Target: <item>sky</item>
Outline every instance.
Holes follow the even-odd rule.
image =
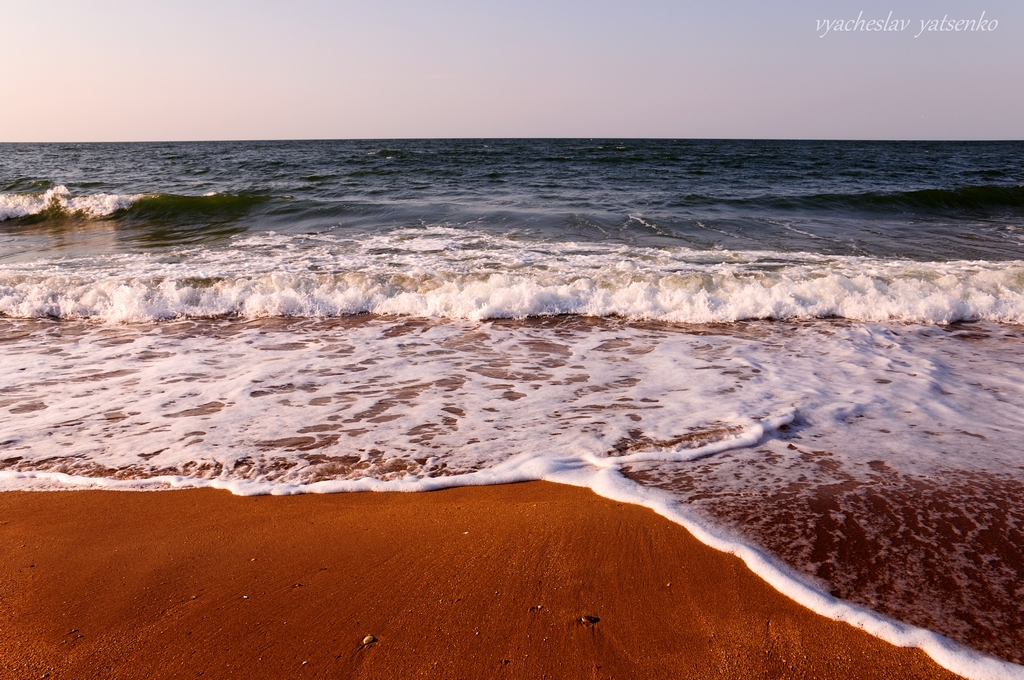
[[[3,0],[0,4],[0,142],[469,137],[605,137],[884,139],[1024,139],[1024,4],[1018,0],[781,2],[654,0],[435,0],[431,1],[219,0],[161,2],[105,0]],[[856,28],[855,19],[884,21],[890,14],[907,26],[900,31],[826,31],[826,21]],[[984,11],[987,31],[920,31],[930,21],[979,19]]]

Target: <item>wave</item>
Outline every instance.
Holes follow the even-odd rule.
[[[14,219],[35,218],[34,221],[72,217],[93,218],[121,217],[128,221],[139,221],[158,224],[203,223],[221,223],[242,217],[255,206],[270,200],[271,196],[236,194],[210,194],[202,196],[177,195],[165,193],[125,195],[104,193],[73,197],[65,186],[61,185],[40,193],[0,194],[0,221]]]
[[[316,249],[295,249],[291,260],[253,248],[220,252],[215,262],[197,262],[179,254],[177,264],[131,255],[110,258],[98,267],[0,268],[0,315],[11,317],[95,318],[122,323],[181,318],[331,317],[365,313],[468,320],[573,315],[687,323],[826,318],[942,324],[980,320],[1024,325],[1024,261],[928,263],[853,257],[792,256],[779,253],[724,253],[729,262],[707,260],[708,253],[657,252],[568,252],[569,244],[558,254],[529,261],[527,253],[506,254],[507,262],[501,265],[454,247],[463,260],[407,244],[405,250],[367,247],[363,253],[337,254],[332,260]]]
[[[129,208],[140,196],[123,195],[102,193],[92,195],[73,197],[65,186],[61,185],[40,193],[14,194],[0,194],[0,221],[36,216],[51,217],[65,217],[74,215],[86,217],[104,217]]]
[[[270,200],[271,196],[236,194],[213,194],[202,196],[189,196],[169,194],[151,194],[139,197],[126,212],[126,217],[147,221],[175,223],[189,221],[220,222],[234,220],[247,214],[253,207]]]
[[[1024,186],[972,185],[951,189],[928,189],[888,193],[879,192],[795,194],[791,195],[769,194],[752,197],[717,196],[702,193],[685,195],[677,203],[679,207],[712,209],[719,208],[733,209],[754,208],[760,211],[794,211],[833,212],[837,214],[866,213],[904,213],[931,215],[984,217],[990,215],[1024,213]],[[0,221],[33,217],[58,219],[73,216],[92,218],[110,217],[117,214],[126,218],[159,223],[220,222],[241,218],[260,204],[273,199],[269,195],[219,193],[200,196],[157,193],[128,195],[101,193],[74,197],[65,186],[60,185],[39,193],[0,193]],[[353,170],[351,177],[392,174],[396,170],[385,168]]]

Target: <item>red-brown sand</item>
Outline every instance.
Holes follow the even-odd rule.
[[[893,647],[850,626],[823,618],[786,599],[757,578],[737,558],[706,548],[682,528],[645,509],[603,499],[589,491],[545,482],[411,494],[373,493],[240,498],[216,489],[143,493],[87,491],[0,494],[0,678],[414,678],[954,678],[919,651]]]

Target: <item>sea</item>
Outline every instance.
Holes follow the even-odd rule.
[[[896,644],[919,646],[944,666],[970,678],[1024,677],[1024,358],[1024,143],[584,139],[406,140],[0,145],[0,490],[224,488],[238,494],[412,491],[543,479],[593,488],[599,494],[652,507],[715,547],[735,553],[776,588],[822,614],[852,623]]]

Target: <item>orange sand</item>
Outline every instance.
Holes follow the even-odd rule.
[[[142,493],[86,491],[0,494],[0,678],[56,678],[415,678],[952,678],[921,652],[893,647],[849,626],[820,617],[776,593],[734,557],[706,548],[682,528],[645,509],[603,499],[589,491],[545,482],[411,494],[374,493],[243,498],[215,489]]]

